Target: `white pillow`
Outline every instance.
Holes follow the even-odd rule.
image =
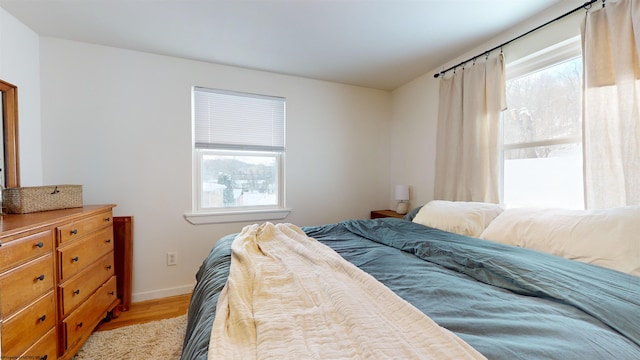
[[[478,237],[495,217],[496,217],[503,211],[503,207],[497,204],[477,202],[447,201],[441,200],[433,200],[423,206],[415,216],[413,222],[445,231],[473,237]]]
[[[492,222],[481,235],[480,238],[541,251],[567,258],[597,265],[640,276],[640,205],[598,210],[527,209],[507,209]]]

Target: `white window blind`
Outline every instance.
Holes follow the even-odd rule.
[[[194,111],[195,147],[199,149],[240,150],[259,151],[284,152],[285,147],[284,136],[285,98],[249,94],[195,87],[194,92]]]

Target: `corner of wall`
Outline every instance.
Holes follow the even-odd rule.
[[[22,186],[41,185],[43,180],[41,129],[40,78],[40,37],[33,31],[0,7],[0,72],[2,79],[18,86],[19,140],[20,174]]]

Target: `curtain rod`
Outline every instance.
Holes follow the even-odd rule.
[[[437,78],[449,71],[454,69],[471,61],[481,56],[485,55],[487,56],[493,51],[519,39],[548,25],[572,14],[582,9],[586,9],[587,10],[591,8],[592,4],[601,0],[591,0],[586,2],[582,5],[559,16],[554,19],[547,22],[512,39],[490,49],[484,52],[459,63],[458,64],[447,69],[434,74],[434,78]],[[604,8],[606,0],[602,0],[603,6]]]

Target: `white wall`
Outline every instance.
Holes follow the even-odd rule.
[[[393,99],[390,154],[391,160],[391,184],[410,184],[410,208],[423,204],[432,199],[435,177],[434,178],[437,122],[438,94],[437,83],[428,73],[393,91]]]
[[[10,15],[4,9],[0,8],[0,79],[17,86],[18,90],[19,154],[21,167],[20,172],[22,186],[41,185],[42,181],[42,157],[40,118],[40,78],[39,55],[39,38],[37,34]]]
[[[330,223],[349,218],[367,218],[370,210],[389,207],[389,143],[388,132],[392,96],[387,92],[125,50],[50,38],[41,38],[42,134],[44,181],[48,183],[71,183],[84,184],[84,203],[116,203],[115,215],[134,215],[134,254],[133,285],[134,301],[189,292],[193,284],[196,270],[217,239],[224,235],[239,231],[244,224],[190,225],[182,215],[191,210],[191,89],[193,85],[285,97],[287,102],[286,204],[294,210],[285,221],[301,225],[312,225]],[[167,251],[178,252],[178,266],[166,267]]]
[[[489,42],[467,52],[436,69],[392,91],[392,111],[390,155],[391,161],[391,184],[411,184],[411,207],[419,206],[433,199],[435,172],[435,150],[437,127],[439,80],[433,77],[436,72],[448,68],[529,31],[577,7],[581,3],[570,1],[563,1],[552,8],[501,34]],[[580,25],[584,18],[584,10],[574,14],[539,30],[504,47],[506,63],[516,60],[531,53],[580,34]]]

